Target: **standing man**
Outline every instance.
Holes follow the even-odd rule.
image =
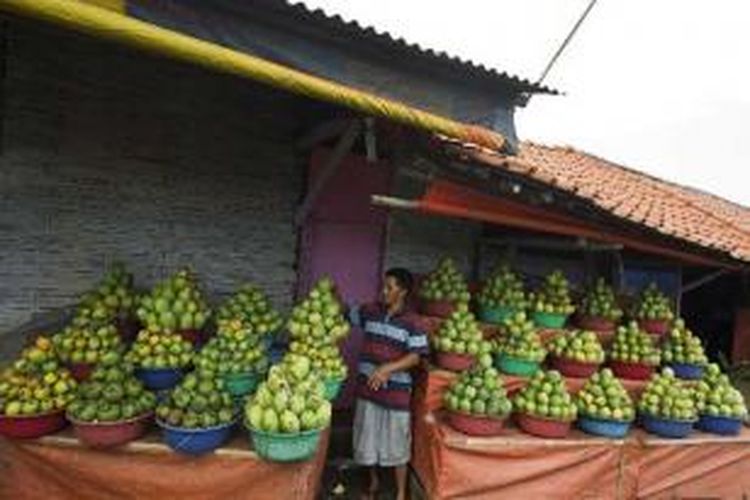
[[[364,340],[358,366],[357,398],[353,432],[354,461],[370,468],[370,485],[364,498],[373,498],[378,488],[378,467],[394,467],[398,500],[406,500],[407,465],[410,459],[411,439],[410,405],[412,382],[410,370],[418,365],[421,357],[428,353],[427,336],[418,330],[414,315],[406,311],[406,300],[413,287],[413,278],[410,272],[401,268],[392,268],[385,273],[381,303],[354,308],[350,312],[350,322],[364,330]]]

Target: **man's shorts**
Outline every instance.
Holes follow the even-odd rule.
[[[353,441],[354,459],[357,464],[368,466],[376,465],[386,467],[398,466],[407,464],[410,460],[411,442],[410,411],[393,410],[386,408],[364,399],[357,399],[353,430]]]

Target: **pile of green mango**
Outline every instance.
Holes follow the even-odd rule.
[[[253,326],[240,319],[234,320],[222,320],[219,324],[217,335],[206,344],[196,356],[195,365],[199,370],[214,372],[221,375],[232,374],[252,373],[265,374],[268,368],[268,360],[265,346],[262,341],[262,336],[258,335]]]
[[[655,345],[653,337],[641,329],[636,321],[632,321],[625,325],[618,327],[611,345],[609,355],[611,359],[621,362],[628,363],[641,363],[654,366],[659,365],[661,358],[661,354],[659,348]]]
[[[622,309],[618,306],[614,292],[611,286],[606,283],[603,278],[598,278],[593,287],[589,289],[583,299],[579,309],[579,313],[590,317],[601,318],[616,322],[620,320],[623,315]]]
[[[479,366],[464,373],[454,382],[450,386],[443,396],[443,403],[446,408],[452,411],[466,413],[478,416],[489,416],[497,418],[504,418],[510,414],[513,408],[496,368]]]
[[[529,382],[513,399],[514,408],[520,413],[563,421],[574,421],[577,415],[577,407],[566,387],[564,380],[558,371],[553,370],[549,371],[540,371],[533,375]]]
[[[462,303],[458,305],[456,311],[442,323],[435,335],[431,337],[434,348],[438,351],[478,356],[491,354],[492,344],[485,340],[479,324],[474,316],[468,309],[468,305]]]
[[[211,313],[207,303],[198,285],[195,275],[185,268],[154,287],[151,293],[141,298],[137,311],[137,316],[150,332],[172,332],[180,330],[199,330],[203,328]]]
[[[75,397],[67,409],[68,415],[74,419],[85,422],[112,422],[131,419],[152,412],[156,405],[156,398],[154,394],[146,390],[142,384],[133,374],[133,367],[116,353],[109,353],[101,361],[92,374],[89,380],[79,385],[75,393]]]
[[[176,333],[158,333],[147,330],[141,330],[138,334],[135,341],[126,355],[127,361],[140,368],[149,369],[184,368],[190,365],[193,360],[193,345]]]
[[[549,345],[550,352],[559,358],[576,361],[581,363],[600,364],[604,362],[605,357],[605,353],[595,332],[580,330],[576,330],[569,332],[564,332],[556,336]]]
[[[674,313],[669,298],[661,292],[655,283],[650,283],[642,292],[631,314],[635,319],[672,321],[674,318]]]
[[[319,380],[315,379],[310,360],[305,356],[288,354],[282,363],[271,368],[267,378],[259,387],[255,395],[247,401],[245,408],[246,425],[251,429],[272,433],[296,434],[303,431],[324,429],[330,425],[332,412],[331,403],[325,399],[323,386]]]
[[[672,369],[664,368],[661,373],[654,374],[645,389],[638,403],[638,410],[643,413],[654,417],[675,420],[696,420],[698,415],[693,390],[686,384],[676,377]]]
[[[121,263],[115,263],[95,289],[83,295],[73,319],[73,326],[83,326],[89,324],[106,324],[117,318],[130,318],[137,301],[137,297],[133,287],[133,277]]]
[[[468,303],[471,298],[465,278],[457,268],[453,260],[449,258],[445,258],[440,260],[436,269],[429,273],[425,280],[422,284],[419,292],[422,299],[433,301],[449,301],[459,303]]]
[[[519,312],[505,320],[503,327],[504,327],[505,336],[498,346],[501,353],[515,358],[528,361],[539,362],[543,361],[547,354],[547,350],[543,344],[539,335],[533,323],[529,320],[524,312]]]
[[[38,336],[32,345],[24,349],[18,359],[0,373],[0,415],[12,417],[37,415],[65,409],[72,399],[77,384],[68,370],[63,367],[56,356],[52,343],[47,336]]]
[[[545,278],[544,282],[541,288],[529,295],[529,302],[533,311],[547,314],[566,315],[572,314],[575,310],[571,297],[570,290],[570,285],[564,274],[560,270],[555,270]]]
[[[170,392],[168,398],[157,406],[156,414],[160,420],[172,426],[176,427],[193,429],[198,428],[208,428],[233,422],[235,413],[232,396],[225,390],[223,381],[214,374],[198,371],[187,374],[179,385]]]
[[[281,316],[272,306],[267,296],[256,287],[250,284],[245,284],[216,311],[216,320],[218,324],[227,321],[241,320],[244,328],[250,330],[250,333],[257,335],[266,335],[275,333],[283,326],[283,320]]]
[[[632,422],[635,418],[635,405],[620,380],[616,378],[610,368],[605,368],[590,377],[582,388],[576,395],[575,399],[578,410],[578,414],[599,419],[612,420],[623,422]]]
[[[122,351],[123,347],[119,333],[116,327],[112,324],[94,323],[84,323],[77,325],[73,324],[66,327],[52,338],[56,352],[63,361],[70,363],[77,363],[96,364],[109,353]]]
[[[696,408],[700,414],[709,416],[742,419],[747,417],[747,408],[742,393],[732,385],[728,376],[722,373],[717,364],[713,363],[707,365],[703,379],[695,387]]]
[[[291,338],[289,349],[291,353],[302,355],[310,360],[312,370],[328,379],[342,379],[346,377],[347,369],[339,350],[338,343],[346,337],[350,330],[350,326],[343,313],[343,307],[339,301],[334,282],[326,277],[316,283],[306,298],[294,307],[287,325]]]
[[[501,265],[484,283],[480,292],[477,297],[477,301],[481,307],[489,309],[509,309],[515,311],[524,311],[527,307],[526,295],[525,295],[523,282],[519,276],[511,270],[508,265]]]
[[[708,359],[701,343],[700,338],[695,335],[686,326],[683,319],[678,318],[672,326],[662,346],[662,360],[667,363],[680,363],[698,365],[704,365],[708,363]]]

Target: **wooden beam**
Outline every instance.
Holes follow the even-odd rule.
[[[681,293],[684,294],[696,289],[724,275],[730,271],[727,269],[720,269],[715,271],[682,286],[681,289]]]
[[[8,49],[8,30],[9,32],[8,22],[4,19],[0,19],[0,154],[5,153],[6,110],[7,112],[7,93],[6,89]]]
[[[377,159],[376,137],[375,130],[375,120],[371,117],[367,117],[365,120],[365,132],[364,132],[366,156],[368,163],[375,163]]]
[[[503,237],[501,238],[482,238],[486,243],[498,246],[505,246],[512,244],[522,248],[541,249],[550,249],[566,251],[605,252],[615,252],[623,249],[623,245],[615,243],[596,243],[586,238],[575,238],[574,240],[568,239],[564,240],[559,238],[512,237]]]
[[[419,202],[417,201],[382,195],[371,195],[371,203],[374,205],[388,208],[392,208],[412,210],[419,208]]]
[[[344,119],[334,119],[319,123],[300,137],[296,142],[295,147],[299,150],[307,150],[313,148],[321,143],[335,138],[341,135],[347,128],[351,121]]]
[[[350,122],[345,131],[341,136],[337,144],[324,163],[316,180],[309,190],[295,216],[295,225],[300,226],[308,216],[320,194],[323,190],[340,165],[342,160],[351,149],[362,128],[362,124],[360,120],[356,119]]]

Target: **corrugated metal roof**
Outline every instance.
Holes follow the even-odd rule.
[[[486,66],[469,60],[465,60],[442,51],[436,51],[407,41],[402,37],[397,38],[384,31],[379,31],[371,26],[363,26],[355,20],[347,21],[339,15],[330,15],[320,8],[310,9],[301,2],[291,2],[287,0],[256,0],[255,4],[261,4],[265,7],[281,13],[285,12],[302,22],[313,23],[328,31],[357,41],[376,45],[412,58],[420,58],[427,62],[442,65],[448,69],[463,72],[466,76],[502,84],[513,89],[516,93],[535,93],[560,94],[557,90]]]

